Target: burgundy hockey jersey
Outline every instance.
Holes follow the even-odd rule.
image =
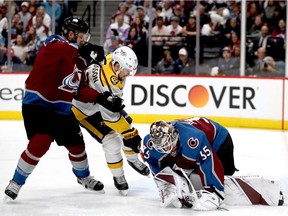
[[[29,75],[25,83],[26,86],[24,98],[22,104],[34,104],[41,105],[54,110],[60,113],[67,114],[71,113],[72,100],[75,96],[79,100],[85,102],[94,102],[98,94],[97,91],[89,87],[86,81],[85,71],[86,67],[82,59],[78,58],[78,44],[70,43],[57,35],[52,35],[46,39],[40,50],[32,70]]]

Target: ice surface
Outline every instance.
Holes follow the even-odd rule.
[[[28,178],[17,199],[10,203],[0,202],[0,216],[40,216],[45,215],[58,216],[87,216],[93,215],[97,216],[106,215],[120,216],[139,215],[174,215],[185,215],[242,216],[246,215],[277,216],[288,215],[288,205],[279,207],[259,206],[228,206],[228,211],[196,212],[189,209],[159,208],[158,192],[152,178],[142,176],[136,172],[124,161],[125,174],[130,188],[126,197],[120,195],[114,186],[112,176],[106,164],[102,147],[83,130],[86,144],[91,173],[105,184],[105,194],[96,194],[91,191],[84,190],[77,182],[72,172],[66,149],[53,143],[47,154],[43,157],[34,171]],[[229,128],[235,147],[235,158],[236,166],[240,171],[236,174],[261,174],[278,178],[281,182],[284,193],[288,194],[288,132],[274,130],[242,129]],[[27,139],[22,121],[0,121],[0,200],[4,195],[4,190],[13,174],[20,155],[27,145]],[[135,125],[143,137],[149,130],[149,125],[142,124]]]

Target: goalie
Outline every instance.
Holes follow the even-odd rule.
[[[153,175],[156,184],[159,190],[160,202],[160,206],[165,207],[171,205],[179,208],[184,207],[192,208],[195,210],[214,210],[223,207],[224,203],[231,205],[250,205],[254,204],[277,205],[283,204],[283,198],[279,182],[259,176],[231,177],[237,169],[234,164],[233,147],[233,143],[228,131],[219,124],[209,119],[201,117],[168,122],[163,121],[159,121],[152,123],[149,134],[145,136],[143,148],[144,148],[143,156],[149,165]],[[199,189],[196,192],[194,188]]]
[[[142,175],[149,175],[150,171],[148,167],[138,159],[138,155],[141,143],[141,138],[138,133],[138,130],[132,126],[132,120],[127,113],[123,110],[120,112],[114,112],[110,111],[101,105],[92,103],[85,103],[78,100],[73,100],[73,107],[72,109],[81,126],[82,126],[98,141],[104,145],[102,145],[105,155],[107,164],[110,169],[113,176],[114,184],[122,195],[127,195],[127,191],[129,187],[124,175],[123,162],[121,151],[122,148],[130,166]],[[95,57],[88,52],[86,58],[90,63],[86,71],[90,87],[100,92],[110,92],[114,95],[116,99],[121,99],[113,103],[121,105],[124,85],[127,77],[132,76],[136,73],[138,64],[137,56],[131,48],[124,46],[122,46],[106,56],[106,62],[100,65],[95,61]],[[87,46],[93,46],[93,45],[87,43]],[[87,51],[91,49],[87,47]]]

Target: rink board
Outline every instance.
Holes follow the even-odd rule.
[[[232,77],[204,77],[182,76],[174,76],[138,75],[127,79],[124,90],[124,97],[125,109],[133,118],[135,123],[150,123],[156,120],[162,119],[167,120],[183,118],[194,116],[207,116],[221,123],[226,126],[235,127],[267,128],[272,129],[288,129],[288,116],[287,112],[288,102],[288,90],[288,79],[276,78]],[[28,74],[26,73],[5,73],[0,75],[0,119],[21,119],[21,102],[24,92],[25,80]]]

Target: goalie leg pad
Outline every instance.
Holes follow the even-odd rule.
[[[225,203],[228,205],[258,205],[256,204],[264,205],[275,206],[283,204],[284,200],[279,181],[259,175],[251,175],[249,176],[242,176],[234,177],[230,176],[225,177]]]
[[[188,207],[192,207],[192,199],[190,191],[186,180],[182,177],[176,173],[169,167],[165,167],[161,172],[157,173],[154,177],[155,182],[159,190],[160,202],[160,206],[162,207],[166,207],[170,205],[171,204],[176,207],[180,208],[184,205]]]

